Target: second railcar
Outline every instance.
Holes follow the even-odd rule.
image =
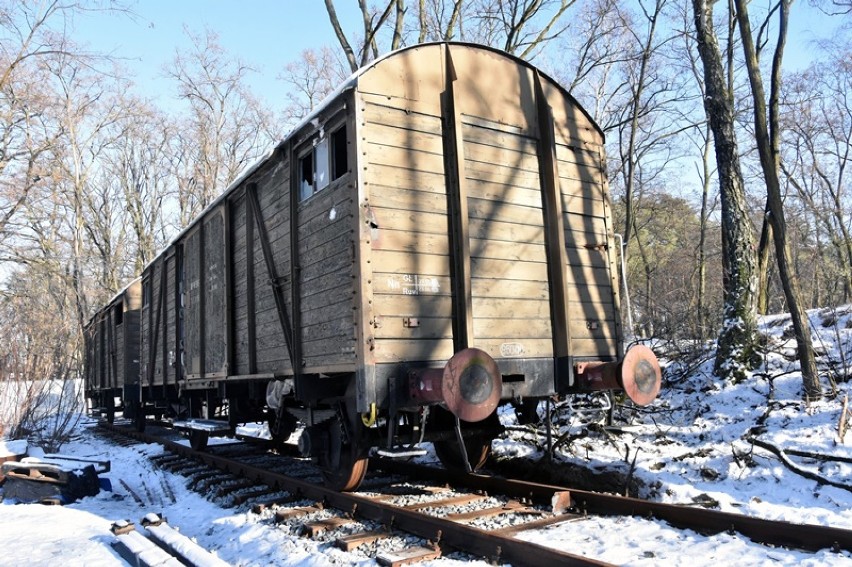
[[[590,117],[564,89],[528,63],[496,50],[467,44],[439,43],[398,50],[359,71],[266,157],[234,183],[145,270],[142,277],[141,414],[228,418],[230,425],[267,415],[273,435],[286,437],[300,420],[306,426],[299,444],[318,461],[332,486],[349,489],[358,485],[366,469],[367,450],[376,446],[387,455],[411,454],[419,440],[433,440],[439,457],[448,464],[474,468],[482,462],[499,427],[495,409],[500,402],[532,400],[579,389],[622,388],[638,403],[649,403],[659,389],[660,371],[652,352],[639,348],[623,359],[612,222],[605,174],[603,135]]]
[[[108,304],[94,315],[84,329],[85,357],[85,392],[94,412],[104,415],[111,424],[117,411],[124,411],[124,402],[132,406],[138,397],[139,385],[140,314],[141,304],[141,279],[136,279],[111,299]]]

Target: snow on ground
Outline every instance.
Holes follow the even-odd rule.
[[[765,317],[760,330],[768,337],[764,362],[750,381],[734,386],[712,377],[712,351],[667,364],[661,398],[647,411],[625,410],[617,415],[630,423],[615,433],[592,428],[586,436],[562,447],[556,456],[561,461],[595,467],[634,464],[634,476],[644,484],[643,496],[666,502],[716,501],[716,509],[771,519],[820,524],[852,530],[852,490],[821,484],[789,470],[773,453],[751,444],[749,436],[783,449],[807,451],[830,457],[824,460],[789,456],[798,466],[830,482],[852,487],[852,464],[831,457],[852,458],[852,431],[841,441],[837,430],[843,398],[852,388],[846,377],[852,368],[852,308],[810,312],[821,372],[829,368],[837,382],[838,396],[809,404],[802,402],[801,377],[794,357],[795,343],[789,332],[789,316]],[[371,560],[335,549],[329,544],[304,539],[243,508],[226,509],[187,489],[184,478],[155,468],[146,457],[163,452],[157,445],[122,447],[110,445],[93,434],[91,420],[82,420],[74,439],[61,449],[65,455],[111,460],[110,490],[63,507],[0,503],[0,546],[3,565],[122,565],[122,561],[110,546],[112,521],[126,519],[137,522],[148,512],[162,512],[171,524],[233,565],[373,565]],[[673,529],[663,522],[636,518],[594,518],[524,534],[525,539],[621,565],[685,564],[698,565],[852,565],[852,554],[823,551],[812,553],[763,547],[735,534],[704,535]],[[543,441],[541,433],[513,431],[494,443],[495,452],[539,458]],[[588,430],[588,425],[558,412],[560,434]],[[511,425],[514,419],[511,411],[502,411],[502,420]],[[460,565],[462,561],[438,560],[434,564]]]

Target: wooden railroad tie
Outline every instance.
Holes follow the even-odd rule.
[[[324,509],[322,505],[313,505],[315,506],[300,507],[283,510],[277,510],[275,513],[275,523],[281,523],[291,519],[300,518],[310,514],[318,512]]]
[[[447,519],[460,522],[466,522],[473,521],[480,518],[509,514],[544,514],[541,511],[516,501],[510,501],[504,505],[495,507],[477,510],[461,513],[450,514],[446,516]]]
[[[216,497],[223,497],[237,490],[251,487],[256,485],[256,482],[249,479],[238,479],[237,481],[227,485],[219,487],[216,492]]]
[[[484,495],[472,494],[450,497],[445,499],[408,505],[403,508],[410,510],[419,510],[433,507],[437,508],[456,505],[463,505],[484,500],[489,497]]]
[[[345,551],[351,551],[360,545],[369,544],[379,540],[387,538],[391,535],[388,531],[382,530],[375,531],[368,531],[358,532],[344,537],[338,538],[335,542],[335,546]]]
[[[381,553],[377,555],[376,560],[380,565],[395,567],[436,559],[442,556],[440,548],[436,545],[432,547],[426,546],[416,546],[394,551]]]
[[[322,520],[320,520],[303,525],[302,530],[302,534],[312,538],[327,531],[335,529],[342,526],[351,524],[355,522],[354,519],[343,517],[332,517]]]
[[[252,499],[270,495],[280,491],[279,489],[266,487],[259,487],[259,489],[254,491],[238,494],[233,496],[231,502],[232,506],[239,506]],[[262,503],[258,503],[257,506],[263,505]],[[252,510],[254,513],[254,506]],[[259,509],[262,511],[263,508]]]

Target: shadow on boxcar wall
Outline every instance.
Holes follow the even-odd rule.
[[[546,280],[539,286],[520,284],[518,270],[521,264],[531,262],[530,249],[542,248],[541,257],[545,258],[544,248],[545,236],[541,200],[525,203],[526,206],[536,206],[539,210],[538,224],[519,228],[520,220],[514,201],[519,198],[513,193],[529,191],[531,182],[540,195],[540,182],[538,168],[530,170],[530,154],[523,148],[499,147],[501,139],[495,136],[490,152],[500,163],[485,161],[471,150],[477,146],[473,132],[477,127],[470,121],[466,128],[468,135],[465,139],[465,174],[471,189],[469,200],[471,218],[479,221],[480,231],[476,234],[471,229],[471,251],[472,275],[476,280],[475,291],[504,308],[495,314],[497,318],[515,321],[529,313],[525,308],[518,314],[514,311],[520,304],[536,301],[550,301]],[[519,96],[515,99],[515,93],[502,88],[494,88],[494,78],[487,68],[474,67],[469,69],[473,77],[470,82],[480,89],[475,98],[484,101],[503,99],[500,103],[518,107],[520,118],[524,113],[523,103],[528,104],[535,100],[535,92],[531,80],[531,71],[526,67],[516,65]],[[506,325],[501,329],[485,329],[476,324],[476,319],[485,319],[474,311],[476,338],[509,339],[523,344],[539,339],[531,332],[537,327],[532,320],[522,326]],[[500,226],[508,220],[512,223],[509,233],[501,233]],[[527,284],[536,277],[530,269],[524,276]],[[532,128],[531,122],[507,125]],[[488,110],[484,107],[476,114],[485,116]],[[532,131],[522,132],[521,136],[532,136]],[[492,242],[500,243],[499,248],[488,245]],[[527,177],[534,173],[534,181]]]
[[[432,321],[425,325],[425,331],[420,337],[427,345],[431,341],[431,348],[423,349],[421,360],[431,361],[442,360],[441,344],[444,339],[452,339],[452,317],[446,317],[446,297],[451,297],[451,284],[436,293],[417,293],[418,315],[430,314],[439,321],[443,318],[444,324],[433,324],[437,321]],[[425,261],[426,255],[422,253],[427,245],[428,236],[421,242],[419,236],[423,233],[418,232],[415,237],[416,249],[419,253],[413,255],[414,261],[411,265],[413,269],[412,274],[416,276],[429,276],[440,278],[444,274],[432,274]],[[429,185],[428,172],[421,172],[421,166],[417,163],[415,150],[403,153],[408,161],[405,165],[414,175],[414,185],[419,192]],[[412,150],[418,148],[416,112],[406,113],[404,146]],[[415,58],[404,58],[405,76],[412,77],[421,75],[411,65]],[[418,221],[414,221],[415,227],[424,230]],[[446,173],[443,168],[438,172],[446,178]],[[434,90],[440,91],[440,87]]]
[[[409,103],[406,96],[378,99],[366,93],[366,120],[371,126],[367,144],[370,216],[373,227],[371,239],[375,288],[379,289],[374,304],[378,364],[409,363],[446,360],[452,354],[447,347],[452,340],[451,291],[449,276],[447,209],[439,101],[423,100],[412,93]],[[422,70],[413,68],[421,58],[400,57],[400,77],[423,77]],[[429,84],[418,89],[424,92],[441,92],[442,84]],[[405,372],[393,372],[401,388],[407,378]]]
[[[487,115],[486,105],[501,110],[512,108],[515,113],[502,125],[504,116],[488,116],[500,120],[500,124],[485,125],[496,130],[484,130],[472,120],[465,127],[470,139],[465,139],[466,159],[466,176],[471,187],[470,210],[481,229],[471,246],[475,290],[479,296],[499,309],[487,322],[492,328],[484,328],[488,314],[480,314],[477,338],[498,339],[504,344],[518,344],[521,358],[551,358],[553,354],[553,326],[550,314],[551,295],[547,265],[546,236],[536,123],[536,96],[533,71],[525,66],[513,64],[509,70],[514,80],[491,77],[487,68],[472,68],[473,82],[479,89],[475,98],[483,101],[483,110],[477,114]],[[490,155],[496,158],[497,164],[482,159]],[[484,133],[491,135],[493,139],[476,139]]]
[[[471,255],[474,295],[498,302],[498,297],[512,300],[511,306],[520,308],[520,315],[508,308],[496,316],[508,319],[499,331],[482,327],[484,317],[478,317],[476,338],[497,338],[523,341],[531,345],[542,344],[542,339],[552,339],[554,330],[547,314],[525,309],[535,301],[552,301],[546,269],[536,272],[535,261],[547,262],[541,180],[538,151],[550,151],[532,140],[534,156],[529,156],[529,146],[490,148],[492,154],[501,158],[499,163],[481,162],[477,152],[481,147],[466,138],[464,143],[466,175],[470,189],[470,217],[479,219],[484,230],[471,240]],[[611,357],[617,354],[615,313],[606,307],[612,304],[612,283],[608,267],[607,230],[603,199],[603,173],[599,165],[601,147],[591,143],[589,150],[582,148],[582,140],[592,135],[581,127],[591,123],[566,97],[562,110],[569,120],[556,124],[557,166],[564,210],[563,217],[569,277],[569,326],[572,330],[572,356]],[[529,137],[540,134],[535,126],[536,89],[532,69],[518,66],[518,99],[503,102],[521,104],[519,120],[530,129],[519,136],[504,136],[514,142],[530,142]],[[494,82],[505,87],[506,82],[488,76],[487,68],[468,68],[479,90],[476,97],[486,106],[490,100],[499,109],[499,98],[513,98],[517,93],[504,88],[494,88]],[[533,232],[521,225],[523,216],[517,204],[518,194],[530,199],[523,205],[537,207],[540,223]],[[514,220],[511,247],[506,241],[499,221]],[[473,123],[465,125],[465,131],[473,133],[477,128]],[[530,318],[521,325],[513,323],[516,318]],[[566,138],[571,147],[560,144],[560,137]],[[486,183],[489,187],[487,196],[480,193]],[[547,356],[539,349],[533,356]],[[519,266],[526,266],[526,273],[519,272]],[[512,293],[496,292],[511,288]],[[505,278],[514,280],[509,287]]]
[[[609,263],[608,258],[617,259],[617,252],[609,249],[608,233],[614,228],[607,225],[606,211],[610,206],[609,199],[605,192],[604,147],[596,143],[585,149],[582,139],[590,135],[580,128],[579,120],[570,118],[579,116],[591,126],[590,120],[580,110],[577,103],[571,106],[569,98],[564,98],[565,104],[564,111],[569,118],[565,123],[569,131],[561,133],[566,139],[573,142],[572,147],[564,148],[573,156],[577,170],[575,175],[570,169],[567,155],[559,160],[560,170],[560,185],[575,182],[582,193],[570,200],[575,202],[579,198],[580,210],[573,204],[567,209],[569,217],[582,224],[579,230],[566,226],[566,246],[568,250],[569,270],[573,277],[578,295],[578,303],[572,302],[571,313],[574,321],[585,320],[589,339],[595,339],[595,352],[587,353],[592,356],[613,357],[618,353],[618,330],[621,324],[619,313],[615,310],[617,290],[613,288],[616,265]],[[557,144],[561,126],[557,123],[556,128]],[[608,348],[601,345],[600,339],[607,340]],[[611,312],[605,308],[608,302],[612,307]],[[579,308],[581,313],[574,312]]]
[[[470,346],[486,347],[501,358],[551,358],[554,352],[539,151],[534,70],[508,59],[495,60],[454,46],[451,53],[457,58],[457,78],[464,156],[460,156],[467,188],[471,281],[474,335]],[[401,96],[393,101],[367,98],[367,121],[375,121],[375,131],[383,134],[367,141],[373,231],[374,273],[379,289],[374,315],[389,317],[375,332],[382,346],[378,362],[442,361],[449,357],[448,348],[453,338],[452,302],[453,286],[447,275],[452,267],[452,229],[447,156],[443,156],[440,106],[412,95],[409,109]],[[603,199],[603,173],[598,165],[599,140],[587,117],[568,99],[558,104],[560,94],[549,101],[560,106],[553,113],[572,120],[558,119],[556,126],[558,182],[562,191],[570,300],[568,311],[577,339],[571,354],[593,358],[615,356],[616,317],[612,309],[612,284],[607,262],[607,231]],[[403,76],[415,77],[422,74],[412,66],[423,59],[403,57]],[[433,76],[438,85],[420,85],[423,92],[440,93],[447,88],[443,74]],[[423,287],[403,279],[428,278],[434,285]],[[404,324],[399,316],[419,317],[422,321]],[[390,346],[404,341],[406,350],[390,352]],[[387,305],[405,305],[403,314]],[[581,138],[591,143],[583,150]],[[430,64],[443,65],[437,57]]]

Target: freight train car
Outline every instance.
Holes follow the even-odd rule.
[[[139,385],[139,372],[141,280],[137,278],[109,301],[107,305],[93,316],[84,329],[85,355],[85,391],[93,412],[101,413],[111,424],[117,411],[125,411],[124,402],[132,406],[138,401]]]
[[[660,386],[660,370],[652,352],[640,346],[623,355],[613,229],[605,174],[603,134],[590,117],[562,87],[525,61],[483,46],[442,42],[398,50],[358,71],[262,160],[243,175],[143,271],[138,425],[147,415],[220,420],[230,428],[243,421],[267,418],[274,438],[287,438],[301,421],[300,448],[320,465],[330,486],[355,489],[363,477],[371,448],[391,457],[415,454],[423,440],[434,442],[438,457],[448,465],[470,470],[482,464],[500,427],[495,410],[500,403],[528,404],[548,396],[580,390],[622,388],[640,405],[652,401]],[[204,444],[204,431],[192,439]]]

